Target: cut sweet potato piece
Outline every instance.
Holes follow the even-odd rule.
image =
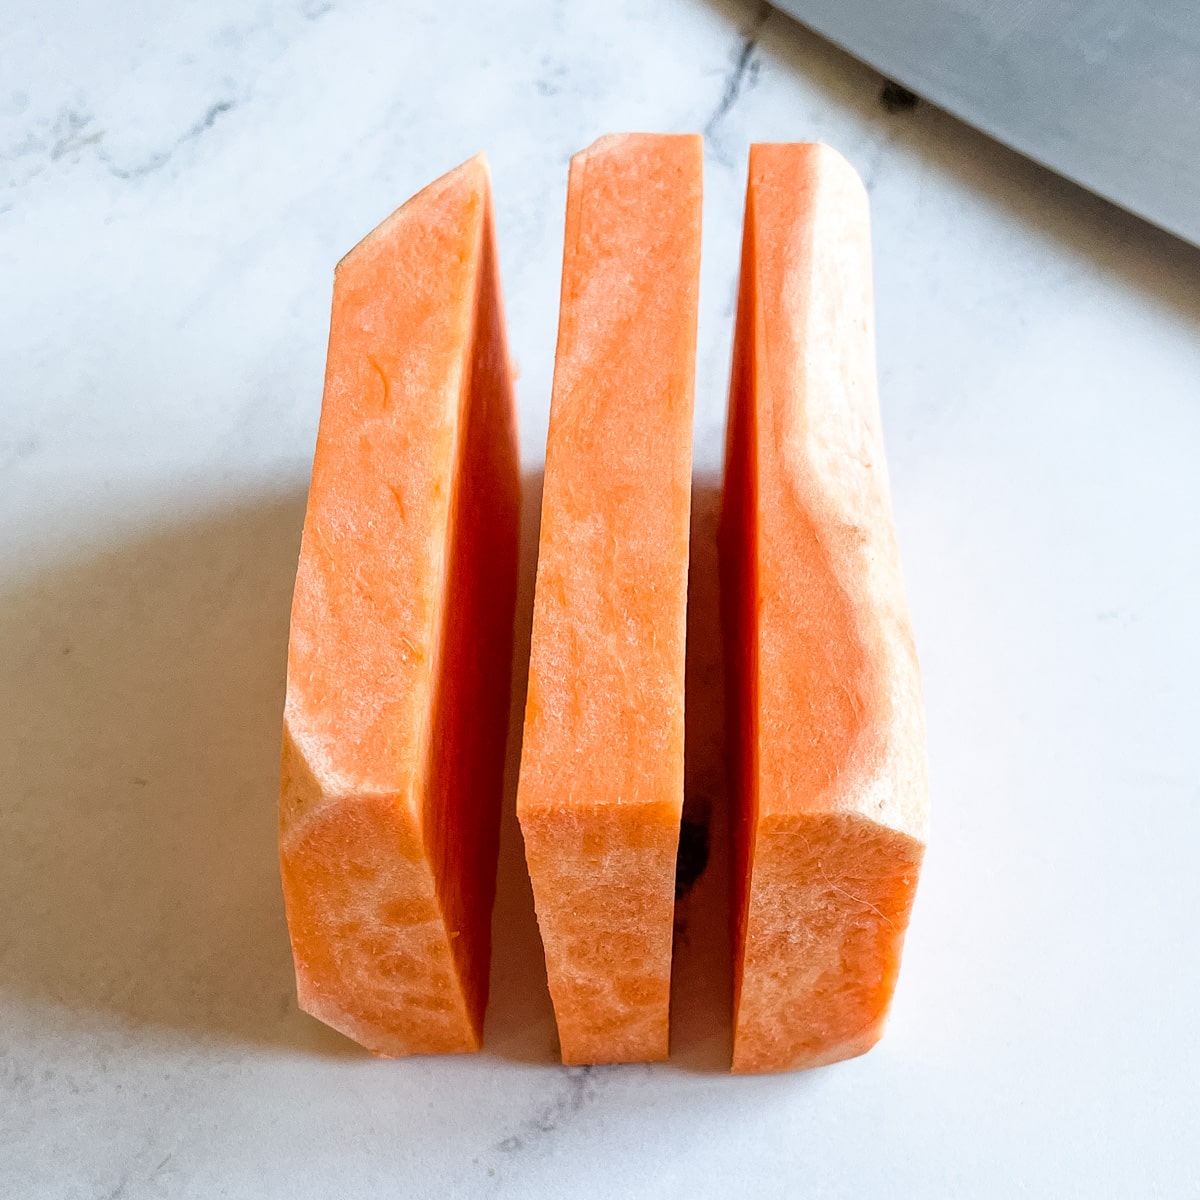
[[[721,539],[735,814],[734,1071],[759,1072],[820,1065],[863,1053],[878,1039],[892,996],[927,833],[928,810],[923,715],[917,663],[895,539],[875,380],[868,201],[860,180],[840,155],[820,145],[757,145],[751,148],[732,380]]]
[[[662,1059],[667,1053],[675,862],[684,789],[684,660],[693,396],[700,240],[702,145],[698,136],[623,135],[604,138],[574,158],[570,168],[560,320],[547,450],[530,668],[518,802],[564,1063]]]
[[[349,253],[336,270],[325,391],[292,613],[285,712],[280,831],[281,870],[301,1008],[381,1055],[477,1050],[487,992],[517,568],[519,472],[510,374],[495,253],[487,165],[481,155],[453,171],[411,199]]]

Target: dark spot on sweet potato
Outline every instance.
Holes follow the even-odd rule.
[[[710,855],[710,835],[712,815],[712,801],[707,795],[694,795],[686,798],[684,803],[676,868],[675,897],[677,902],[690,892],[707,867]]]

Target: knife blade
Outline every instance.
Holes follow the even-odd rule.
[[[875,0],[774,0],[776,6],[900,84],[1044,165],[1183,238],[1200,246],[1200,2],[1194,0]]]

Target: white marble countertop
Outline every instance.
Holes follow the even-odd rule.
[[[1200,661],[1200,255],[1030,165],[929,107],[889,115],[876,76],[781,17],[727,0],[640,0],[450,5],[441,0],[261,0],[260,4],[9,0],[0,37],[0,1196],[21,1198],[587,1196],[1011,1197],[1194,1196],[1200,1188],[1200,1046],[1194,1009],[1200,988],[1200,783],[1196,763]],[[935,827],[889,1036],[867,1058],[805,1075],[729,1078],[720,855],[683,906],[671,1064],[567,1071],[553,1064],[553,1027],[515,825],[506,820],[487,1051],[469,1059],[375,1062],[296,1011],[276,870],[274,805],[288,603],[319,403],[333,262],[412,191],[482,147],[492,163],[533,530],[552,363],[567,157],[604,131],[700,129],[709,134],[698,392],[693,711],[713,687],[711,512],[720,453],[746,148],[750,140],[827,139],[868,178],[874,203],[881,380],[896,507],[927,689]],[[696,717],[691,787],[718,794],[710,731]]]

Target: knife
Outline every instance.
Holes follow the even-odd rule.
[[[773,0],[776,6],[900,84],[1042,164],[1181,237],[1200,246],[1200,0]]]

